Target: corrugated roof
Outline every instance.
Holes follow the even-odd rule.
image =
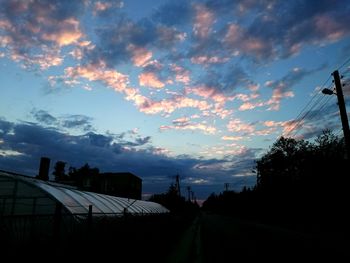
[[[46,193],[48,198],[54,199],[62,204],[66,210],[73,214],[88,214],[89,206],[92,205],[92,212],[94,216],[103,216],[107,215],[116,216],[121,215],[126,211],[131,214],[137,214],[139,215],[168,213],[169,210],[157,203],[146,201],[125,198],[106,195],[97,193],[81,191],[76,189],[55,183],[39,180],[31,177],[23,176],[2,171],[0,171],[0,177],[5,177],[12,180],[22,182],[36,188],[38,191]],[[19,196],[26,193],[18,193]],[[1,189],[0,191],[0,199],[1,197]]]

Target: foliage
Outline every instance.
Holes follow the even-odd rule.
[[[331,222],[335,222],[339,225],[343,225],[346,211],[343,207],[347,207],[349,178],[349,161],[346,156],[344,140],[336,136],[331,132],[327,130],[313,141],[299,140],[281,137],[270,147],[272,148],[256,162],[257,178],[257,185],[252,189],[245,189],[239,193],[226,191],[218,195],[212,194],[203,204],[202,209],[242,217],[260,220],[292,226],[301,225],[305,226],[319,224],[320,229]]]
[[[86,164],[81,167],[77,169],[73,167],[70,167],[69,170],[69,176],[70,180],[72,180],[76,186],[81,187],[83,186],[83,179],[88,177],[93,179],[100,174],[99,173],[99,169],[95,167],[96,168],[91,168],[87,162]],[[92,180],[92,183],[94,183],[94,180]]]
[[[290,138],[281,137],[273,144],[269,151],[257,161],[257,186],[260,191],[275,192],[286,192],[307,187],[309,192],[314,185],[326,187],[330,186],[328,180],[331,174],[337,173],[333,176],[340,177],[344,174],[345,166],[345,149],[343,140],[339,138],[327,130],[313,142],[309,142],[304,140],[297,140]]]
[[[173,184],[171,184],[167,192],[162,194],[155,194],[151,196],[149,200],[161,204],[167,208],[173,213],[192,213],[197,211],[199,207],[197,203],[193,203],[189,201],[186,201],[185,198],[179,195],[176,186]]]
[[[67,179],[67,175],[65,173],[65,165],[66,163],[61,161],[57,161],[54,167],[53,175],[55,176],[55,181],[59,182],[60,181],[65,180]]]

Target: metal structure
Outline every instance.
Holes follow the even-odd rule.
[[[159,204],[151,202],[118,197],[95,193],[90,192],[80,191],[72,187],[51,182],[40,180],[30,177],[13,174],[8,172],[0,171],[0,216],[7,216],[41,214],[51,215],[55,214],[57,203],[62,205],[62,213],[74,215],[88,214],[90,205],[91,212],[94,217],[109,216],[123,216],[127,208],[128,214],[138,215],[159,214],[170,212],[166,208]]]

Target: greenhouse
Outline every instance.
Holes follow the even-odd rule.
[[[39,180],[31,177],[24,176],[2,171],[0,171],[0,216],[7,216],[38,215],[52,215],[56,213],[57,205],[62,206],[62,213],[73,215],[86,215],[90,213],[94,217],[109,216],[120,217],[126,214],[131,215],[139,215],[162,214],[170,212],[166,208],[159,204],[153,202],[124,198],[89,192],[80,191],[72,187],[51,182]]]
[[[169,210],[157,203],[146,201],[125,198],[78,190],[74,187],[53,182],[45,181],[26,176],[0,170],[0,244],[15,248],[19,244],[23,244],[27,247],[39,242],[44,246],[52,241],[56,243],[63,239],[65,244],[70,242],[84,244],[85,240],[93,239],[112,240],[116,242],[121,242],[146,231],[144,226],[150,224],[155,226],[160,222],[164,222],[169,215]]]

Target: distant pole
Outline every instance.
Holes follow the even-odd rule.
[[[191,187],[189,186],[187,186],[188,196],[188,200],[190,203],[191,199]]]
[[[227,192],[229,188],[229,183],[224,183],[224,191],[226,191]]]
[[[179,196],[181,196],[180,187],[180,181],[178,173],[176,176],[176,187],[178,195]]]
[[[332,74],[334,78],[335,88],[336,86],[336,92],[341,119],[346,148],[347,154],[348,159],[350,159],[350,131],[348,119],[346,109],[343,93],[342,88],[342,86],[338,70],[335,70]]]

